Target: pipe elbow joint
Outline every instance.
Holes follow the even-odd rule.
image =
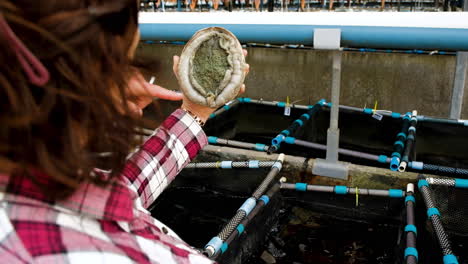
[[[274,145],[278,145],[277,146],[281,144],[284,140],[286,137],[284,135],[280,134],[276,136],[272,141],[272,146]]]

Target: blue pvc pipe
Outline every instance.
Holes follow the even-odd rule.
[[[188,41],[196,31],[208,27],[216,26],[226,28],[236,35],[240,42],[245,43],[298,44],[312,45],[314,37],[314,29],[333,28],[340,28],[342,33],[341,36],[341,46],[346,47],[384,48],[403,49],[417,49],[436,50],[459,51],[468,51],[468,29],[458,28],[431,28],[364,26],[349,26],[305,25],[251,24],[224,24],[220,23],[212,24],[174,23],[145,23],[140,25],[141,38],[145,40]]]

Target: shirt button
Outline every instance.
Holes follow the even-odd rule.
[[[167,228],[163,226],[162,228],[162,232],[165,234],[168,234],[168,229]]]

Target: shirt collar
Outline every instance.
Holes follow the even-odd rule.
[[[102,220],[123,221],[130,221],[134,218],[133,209],[133,197],[128,187],[119,182],[115,182],[103,187],[95,185],[91,183],[84,183],[70,196],[64,200],[56,201],[48,199],[43,193],[30,179],[23,175],[18,174],[10,175],[0,173],[0,191],[5,194],[0,199],[15,203],[28,203],[36,205],[42,205],[62,209],[70,210],[79,214]],[[34,177],[42,181],[50,179],[47,175],[39,172],[33,172]]]

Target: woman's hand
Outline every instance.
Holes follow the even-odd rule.
[[[182,93],[177,92],[166,89],[160,86],[148,83],[140,72],[136,72],[136,73],[130,80],[128,84],[127,94],[128,96],[128,102],[130,110],[136,114],[142,116],[142,110],[153,101],[155,97],[162,99],[174,101],[178,101],[183,99]]]
[[[205,106],[200,105],[192,102],[187,98],[184,95],[183,98],[182,108],[189,110],[189,111],[197,116],[204,122],[206,122],[212,112],[213,113],[216,109],[217,108],[212,108]],[[173,72],[178,80],[178,76],[177,71],[178,73],[179,56],[173,56]],[[240,94],[244,93],[246,88],[244,83],[240,88],[239,94]],[[250,67],[247,63],[247,66],[245,70],[247,75]],[[246,50],[243,50],[244,56],[248,54]]]

